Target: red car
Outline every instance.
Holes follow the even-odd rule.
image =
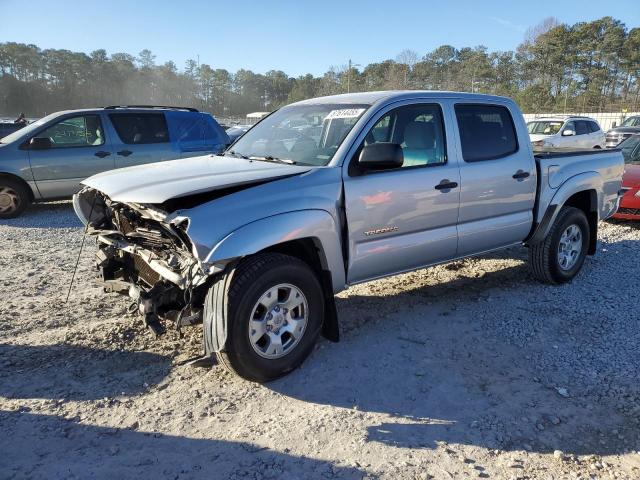
[[[629,188],[621,200],[619,209],[613,217],[618,219],[635,220],[640,220],[640,134],[636,134],[628,138],[616,147],[621,149],[625,160],[625,171],[623,177],[623,188]]]

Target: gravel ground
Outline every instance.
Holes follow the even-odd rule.
[[[89,240],[81,257],[77,279],[68,302],[64,302],[83,233],[68,201],[32,207],[21,219],[0,222],[0,432],[0,478],[249,478],[254,479],[545,478],[640,478],[640,330],[638,326],[638,286],[640,282],[640,227],[629,223],[601,223],[598,251],[573,283],[556,288],[537,284],[529,274],[524,248],[453,263],[356,286],[338,296],[343,340],[336,345],[322,340],[302,368],[283,379],[264,386],[246,383],[218,367],[206,371],[181,364],[201,351],[200,327],[187,330],[183,338],[173,331],[156,341],[137,318],[127,315],[128,301],[114,294],[105,295],[93,279],[91,263],[95,245]]]

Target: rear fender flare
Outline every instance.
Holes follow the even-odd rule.
[[[601,192],[603,187],[603,181],[601,176],[596,172],[586,172],[567,179],[554,194],[545,210],[541,220],[535,230],[526,243],[533,244],[543,241],[546,237],[562,207],[570,197],[578,193],[586,191],[596,191],[595,195],[592,195],[589,210],[594,213],[600,218],[602,207],[602,197],[596,192]]]

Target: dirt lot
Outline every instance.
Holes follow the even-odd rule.
[[[127,315],[128,302],[120,296],[103,294],[90,269],[95,245],[88,241],[69,303],[64,301],[82,234],[69,202],[32,207],[23,218],[0,223],[0,478],[250,478],[254,479],[469,478],[640,478],[640,331],[638,318],[640,274],[640,228],[629,224],[601,223],[599,250],[572,284],[554,288],[535,283],[529,274],[523,249],[428,269],[354,287],[338,296],[343,342],[334,344],[322,340],[302,368],[284,379],[265,386],[243,382],[218,367],[205,371],[180,364],[201,352],[199,327],[187,331],[182,340],[173,330],[157,341],[144,329],[139,318]]]

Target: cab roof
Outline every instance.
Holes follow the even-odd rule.
[[[543,116],[532,119],[528,121],[554,121],[563,122],[569,120],[578,119],[594,121],[596,120],[588,116],[574,115],[552,115],[548,116]]]
[[[411,90],[394,90],[390,91],[380,91],[351,93],[320,97],[297,102],[293,105],[318,104],[367,104],[372,105],[376,103],[389,102],[411,99],[426,98],[436,99],[453,98],[471,101],[488,100],[505,102],[512,100],[505,97],[491,95],[471,93],[447,91]]]

